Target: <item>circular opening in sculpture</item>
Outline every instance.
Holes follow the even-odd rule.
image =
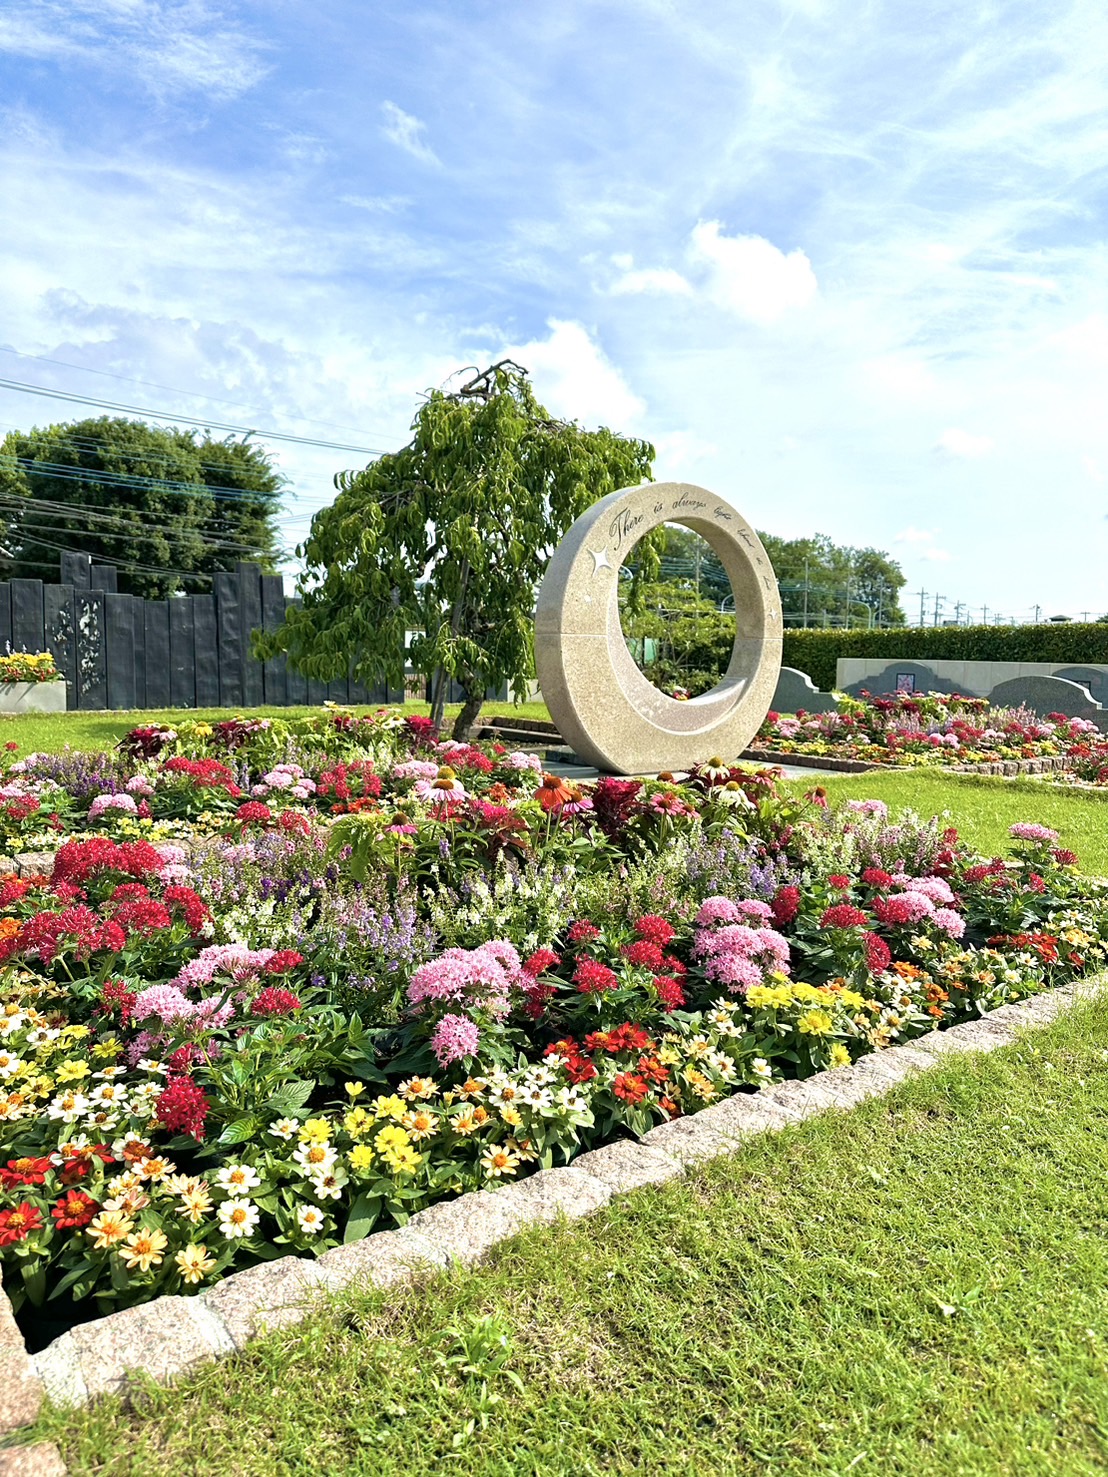
[[[641,584],[641,605],[633,610],[631,597],[635,575],[640,572],[641,546],[637,543],[629,549],[619,569],[619,610],[622,634],[633,661],[649,682],[664,695],[681,699],[696,697],[716,687],[722,681],[730,659],[735,633],[735,598],[727,572],[715,551],[698,532],[669,522],[659,531],[665,535],[657,577]]]

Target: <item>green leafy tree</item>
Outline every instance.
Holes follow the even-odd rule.
[[[787,624],[803,624],[806,609],[810,624],[832,623],[853,626],[903,625],[906,618],[899,604],[899,593],[906,581],[900,566],[881,550],[837,545],[825,535],[788,540],[766,533],[759,533],[780,585],[783,611]]]
[[[334,680],[350,670],[365,683],[402,683],[406,640],[411,664],[432,682],[432,716],[441,717],[448,678],[460,683],[465,697],[453,734],[468,737],[488,689],[506,682],[521,700],[533,671],[533,615],[536,590],[556,544],[583,510],[611,491],[649,479],[654,452],[650,443],[557,420],[535,400],[526,369],[502,360],[451,391],[432,391],[413,418],[411,442],[360,471],[336,476],[337,498],[315,516],[302,553],[307,566],[298,586],[302,601],[278,631],[255,638],[255,650],[266,657],[284,651],[296,668],[315,680]],[[647,577],[657,568],[651,545],[642,564]]]
[[[284,481],[261,446],[234,439],[218,440],[189,431],[152,426],[140,421],[107,416],[8,434],[0,444],[0,524],[8,577],[51,578],[65,549],[90,554],[96,562],[116,565],[120,591],[152,598],[210,588],[210,574],[249,559],[272,571],[281,555],[276,520]]]

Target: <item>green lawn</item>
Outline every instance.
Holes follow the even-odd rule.
[[[77,711],[54,715],[38,714],[14,715],[0,714],[0,743],[17,742],[23,754],[35,751],[54,752],[66,747],[85,750],[99,750],[111,748],[134,726],[150,723],[174,723],[192,720],[217,721],[243,714],[252,717],[288,718],[318,712],[318,707],[263,707],[247,709],[173,709],[90,712]],[[547,708],[540,701],[518,705],[508,703],[487,703],[481,712],[485,717],[509,715],[530,718],[548,718]],[[430,710],[428,703],[405,704],[405,712],[427,714]],[[350,710],[359,713],[374,712],[379,705],[362,705]],[[448,722],[460,711],[460,705],[448,705],[446,711]]]
[[[974,848],[988,855],[1005,854],[1009,843],[1008,828],[1013,822],[1030,820],[1058,830],[1065,846],[1079,854],[1082,870],[1095,875],[1108,875],[1108,791],[1073,789],[1029,778],[1009,780],[993,776],[945,774],[931,769],[883,774],[878,772],[830,777],[819,775],[789,782],[806,791],[819,784],[833,801],[849,797],[885,799],[893,811],[907,806],[926,816],[949,811],[963,838]]]
[[[1108,1147],[1108,996],[1082,1004],[1055,1025],[989,1057],[962,1058],[848,1114],[835,1113],[762,1139],[673,1185],[635,1193],[589,1221],[537,1231],[510,1244],[478,1272],[441,1275],[415,1293],[363,1297],[207,1370],[176,1392],[150,1391],[129,1411],[116,1404],[42,1418],[38,1434],[58,1441],[73,1473],[179,1474],[183,1472],[433,1474],[847,1474],[863,1477],[1071,1477],[1108,1471],[1108,1212],[1104,1168]]]

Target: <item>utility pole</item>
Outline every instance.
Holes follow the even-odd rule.
[[[988,623],[988,609],[987,605],[983,605],[982,610],[982,624],[987,625]]]
[[[1035,604],[1033,608],[1034,610],[1034,623],[1038,624],[1040,622],[1041,608],[1040,604]]]
[[[809,558],[806,554],[804,562],[803,620],[804,630],[808,627],[809,574]]]
[[[961,621],[961,613],[964,608],[966,608],[963,602],[957,601],[955,607],[955,618],[956,622],[960,627]]]
[[[934,599],[934,606],[933,627],[937,628],[939,623],[939,618],[941,606],[945,603],[945,598],[936,592]]]
[[[913,592],[918,593],[920,600],[920,607],[919,626],[922,627],[925,625],[925,600],[929,592],[921,588],[920,592]]]

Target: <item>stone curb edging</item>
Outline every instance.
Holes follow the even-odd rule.
[[[847,1109],[933,1066],[949,1053],[989,1051],[1012,1042],[1021,1027],[1048,1024],[1082,991],[1108,984],[1103,978],[1066,985],[1000,1008],[979,1019],[864,1056],[852,1065],[723,1100],[695,1114],[658,1125],[638,1140],[617,1141],[578,1156],[569,1166],[543,1171],[493,1192],[478,1190],[420,1211],[405,1225],[329,1251],[315,1261],[288,1256],[234,1273],[196,1297],[166,1296],[70,1329],[37,1355],[27,1354],[6,1297],[0,1300],[0,1437],[36,1420],[44,1395],[59,1406],[78,1406],[102,1394],[126,1394],[133,1370],[167,1383],[210,1360],[243,1349],[264,1331],[291,1326],[306,1318],[326,1296],[359,1285],[389,1288],[411,1283],[453,1263],[473,1266],[498,1244],[533,1226],[587,1216],[628,1191],[676,1178],[690,1168],[733,1151],[754,1134],[777,1130],[833,1108]],[[54,1447],[43,1444],[0,1453],[0,1477],[23,1472],[28,1477],[51,1477],[65,1470]]]
[[[846,773],[928,773],[982,774],[1015,777],[1065,771],[1066,757],[1060,755],[1020,760],[1001,760],[939,765],[904,765],[880,763],[854,759],[839,759],[829,756],[789,753],[785,751],[753,747],[747,749],[738,757],[742,760],[776,766],[787,764],[794,767],[806,767]]]

